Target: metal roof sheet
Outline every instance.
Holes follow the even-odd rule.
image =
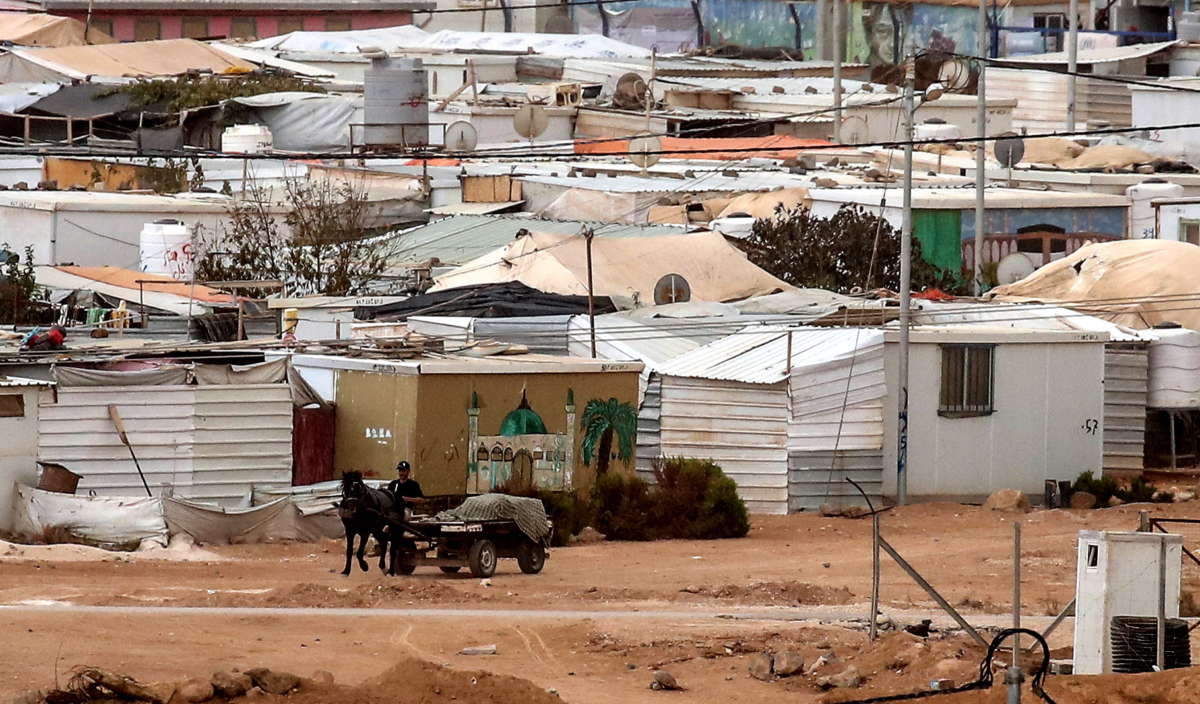
[[[399,245],[392,259],[392,265],[397,266],[426,261],[435,257],[444,263],[459,264],[469,261],[511,242],[520,229],[561,234],[577,234],[590,225],[598,235],[609,237],[632,237],[683,233],[683,227],[668,225],[634,225],[572,221],[544,220],[526,217],[483,215],[457,215],[431,222],[425,225],[392,235],[399,238]]]
[[[1144,57],[1157,53],[1178,44],[1177,40],[1162,42],[1103,48],[1085,49],[1077,51],[1077,64],[1086,64],[1107,63]],[[1005,58],[1003,63],[1028,64],[1066,64],[1069,60],[1067,51],[1061,51],[1033,55]]]
[[[711,90],[726,90],[763,95],[790,94],[804,94],[813,91],[823,94],[832,94],[834,83],[832,78],[820,76],[799,77],[737,78],[702,76],[685,76],[657,79],[655,88],[665,89],[693,87]],[[842,84],[844,93],[859,91],[868,83],[855,80],[843,79]],[[874,92],[884,93],[886,86],[874,84]]]
[[[20,377],[16,377],[0,375],[0,388],[30,387],[55,386],[54,382]]]
[[[527,182],[571,188],[619,193],[630,193],[689,192],[693,193],[712,192],[743,192],[768,191],[783,188],[810,187],[813,183],[810,177],[768,172],[741,172],[736,177],[708,174],[689,179],[659,179],[630,176],[599,177],[524,176],[520,179]]]
[[[790,328],[779,326],[749,326],[735,333],[685,354],[663,365],[658,371],[664,376],[676,376],[731,381],[758,384],[774,384],[787,380],[789,367],[788,357],[789,331],[791,338],[791,365],[803,364],[807,358],[827,358],[838,353],[849,352],[869,338],[861,328]]]

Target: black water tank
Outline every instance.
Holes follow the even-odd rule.
[[[1110,630],[1112,649],[1112,672],[1117,673],[1135,673],[1152,672],[1157,658],[1157,619],[1153,617],[1118,616],[1112,619]],[[1165,623],[1165,668],[1170,669],[1190,666],[1190,647],[1187,621],[1170,617]]]

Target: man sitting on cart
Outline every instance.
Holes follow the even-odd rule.
[[[387,489],[396,498],[397,502],[402,502],[407,506],[421,504],[426,502],[420,485],[416,480],[411,478],[411,465],[406,461],[400,461],[396,467],[398,477],[387,485]]]

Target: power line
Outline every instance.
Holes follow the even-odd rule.
[[[545,160],[577,159],[581,157],[628,157],[628,151],[596,152],[583,155],[572,153],[530,151],[510,154],[477,154],[473,152],[433,152],[420,150],[364,152],[308,153],[260,153],[256,154],[228,153],[212,150],[178,150],[171,152],[134,152],[119,150],[82,151],[39,147],[19,150],[0,150],[0,156],[57,156],[81,158],[95,157],[154,158],[176,157],[222,158],[258,161],[339,159],[368,161],[403,158],[417,160],[443,158],[512,160],[516,159]],[[933,138],[917,140],[889,140],[848,144],[837,144],[749,147],[719,147],[692,149],[681,151],[667,149],[646,151],[641,153],[680,157],[691,155],[736,153],[751,156],[758,153],[820,151],[835,149],[853,150],[863,148],[896,148],[910,144],[914,146],[946,144],[958,144],[966,140],[959,138]],[[1200,128],[1200,121],[1165,124],[1101,128],[1085,130],[1047,132],[1019,135],[1024,139],[1059,137],[1081,137],[1153,131],[1164,131]],[[981,139],[973,138],[965,141],[990,142],[1011,138],[1011,136],[994,135]]]
[[[1116,83],[1189,93],[1200,93],[1200,89],[1165,83],[1159,83],[1103,74],[1090,73],[1065,69],[1053,68],[1048,65],[1025,63],[1011,59],[983,57],[952,52],[926,50],[921,55],[945,55],[972,61],[982,61],[1001,68],[1009,68],[1017,70],[1030,70],[1069,76],[1080,77]]]

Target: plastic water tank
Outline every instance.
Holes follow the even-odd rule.
[[[164,275],[183,280],[191,279],[194,269],[194,258],[191,228],[178,220],[164,219],[145,224],[139,236],[139,269],[145,273]]]
[[[1200,408],[1200,332],[1168,324],[1157,325],[1153,331],[1158,338],[1149,345],[1148,364],[1149,377],[1147,407],[1161,409],[1191,409]]]
[[[1151,202],[1156,199],[1183,197],[1184,189],[1180,185],[1169,183],[1162,179],[1149,179],[1128,188],[1125,192],[1131,201],[1130,212],[1130,230],[1128,235],[1130,239],[1154,239],[1158,236],[1155,210]]]
[[[914,126],[914,138],[917,140],[943,140],[941,139],[953,140],[962,139],[963,135],[961,130],[957,125],[940,122],[925,122]]]
[[[225,129],[222,135],[221,148],[224,153],[255,154],[270,151],[273,145],[273,139],[269,128],[263,125],[235,125]]]
[[[426,72],[420,59],[383,57],[373,59],[364,76],[364,142],[368,145],[393,145],[416,146],[429,144],[428,86]]]

